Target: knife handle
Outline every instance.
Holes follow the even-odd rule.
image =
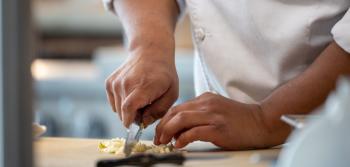
[[[156,164],[160,164],[165,163],[170,164],[181,165],[185,162],[185,157],[180,153],[171,153],[162,155],[146,154],[139,154],[133,155],[129,157],[121,159],[116,159],[102,160],[98,161],[96,166],[99,167],[112,167],[126,165],[131,165],[135,166],[148,167],[152,166]]]

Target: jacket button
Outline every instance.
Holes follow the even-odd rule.
[[[203,28],[196,28],[194,31],[194,37],[197,42],[201,42],[204,41],[204,40],[206,36],[206,34]]]

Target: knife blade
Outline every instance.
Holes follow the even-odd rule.
[[[141,125],[138,125],[134,123],[132,123],[127,131],[127,136],[125,142],[124,150],[123,151],[126,156],[129,156],[131,153],[133,148],[138,142],[142,134],[142,131],[143,129]]]
[[[305,125],[308,119],[317,119],[321,116],[317,114],[304,115],[300,114],[300,115],[293,114],[289,114],[287,115],[283,115],[281,116],[281,120],[293,127],[298,129],[302,129]]]
[[[142,123],[142,118],[144,110],[142,109],[138,111],[134,122],[133,122],[127,130],[127,134],[125,142],[124,149],[123,151],[126,156],[130,156],[131,153],[133,148],[138,142],[142,134],[144,127]]]

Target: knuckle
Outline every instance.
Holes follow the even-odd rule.
[[[121,87],[125,88],[129,88],[131,85],[130,80],[128,79],[120,79],[119,82],[121,86]]]
[[[147,89],[151,87],[153,86],[151,85],[160,85],[160,83],[157,84],[157,82],[158,80],[151,79],[150,76],[146,75],[142,76],[141,76],[136,80],[138,84],[141,88]]]
[[[206,92],[204,93],[198,97],[198,101],[203,103],[207,101],[207,100],[211,98],[211,94],[210,96],[211,93],[210,92]]]
[[[206,103],[207,106],[210,107],[214,106],[216,103],[215,99],[211,98],[208,98],[205,103]]]
[[[201,105],[208,107],[214,108],[212,107],[214,107],[220,103],[220,100],[214,96],[209,96],[205,98],[204,98],[200,101],[201,103]]]
[[[184,121],[186,118],[186,113],[182,112],[180,112],[176,115],[177,117],[180,121]]]
[[[208,107],[212,105],[213,103],[212,99],[208,98],[204,98],[206,99],[202,99],[200,102],[202,106]]]
[[[203,112],[205,112],[205,113],[210,115],[213,114],[214,108],[213,106],[207,105],[202,107]]]
[[[121,110],[124,111],[129,111],[132,107],[133,103],[132,105],[132,102],[126,101],[122,103]]]
[[[111,86],[113,90],[117,90],[117,89],[119,85],[118,80],[114,79],[116,80],[111,81]]]

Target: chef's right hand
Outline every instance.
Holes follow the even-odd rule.
[[[176,71],[173,53],[167,54],[161,51],[150,51],[150,48],[146,51],[140,49],[129,53],[131,54],[124,64],[109,76],[106,81],[106,87],[108,99],[114,112],[117,112],[125,127],[128,127],[135,119],[138,110],[144,108],[143,121],[144,125],[147,126],[164,115],[165,113],[172,105],[178,97],[178,77]]]

